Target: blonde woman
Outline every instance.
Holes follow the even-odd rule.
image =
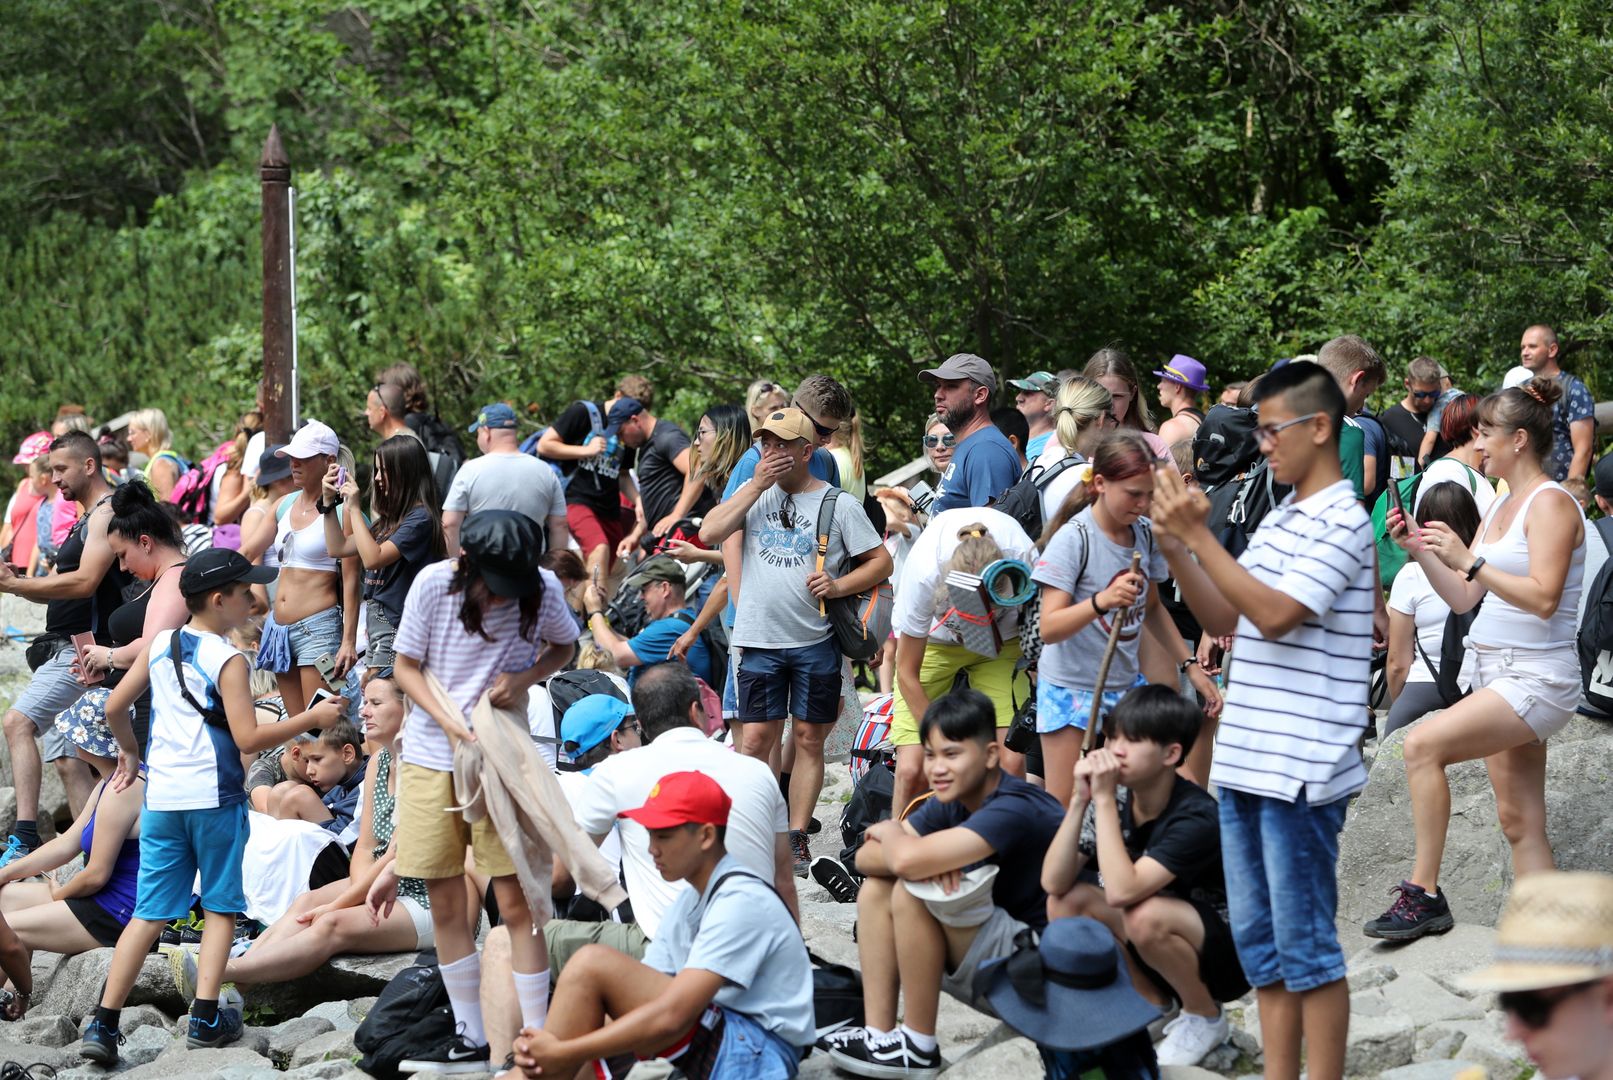
[[[185,470],[184,460],[171,449],[171,433],[164,411],[154,408],[140,409],[131,415],[127,429],[128,442],[133,451],[147,455],[148,460],[142,474],[160,501],[166,500],[170,492]]]
[[[751,383],[747,390],[745,401],[752,431],[758,430],[767,414],[788,406],[790,401],[788,392],[778,383],[765,379],[760,379]]]
[[[1068,458],[1083,462],[1089,459],[1092,446],[1104,431],[1115,426],[1112,393],[1097,381],[1083,376],[1073,376],[1060,382],[1054,405],[1054,434],[1035,463],[1046,474],[1052,472],[1058,463]],[[1080,470],[1063,466],[1048,479],[1041,491],[1043,521],[1051,521],[1078,482]]]
[[[864,450],[859,412],[854,412],[851,418],[843,424],[830,438],[828,449],[835,458],[839,472],[841,488],[851,494],[860,502],[866,498],[867,486],[864,470]]]

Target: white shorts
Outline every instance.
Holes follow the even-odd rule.
[[[1571,648],[1534,649],[1526,648],[1500,648],[1471,644],[1475,659],[1473,690],[1488,689],[1500,695],[1542,742],[1563,728],[1574,714],[1582,695],[1581,672],[1577,657]]]
[[[434,948],[434,929],[430,911],[413,899],[400,896],[396,902],[397,906],[407,913],[413,921],[417,936],[417,949],[422,950]]]

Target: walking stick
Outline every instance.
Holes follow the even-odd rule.
[[[1124,622],[1123,613],[1117,613],[1111,628],[1098,671],[1088,723],[1082,741],[1081,756],[1085,757],[1092,750],[1095,739],[1107,675],[1117,648],[1119,636]],[[1141,552],[1133,550],[1129,573],[1136,574],[1140,571]]]

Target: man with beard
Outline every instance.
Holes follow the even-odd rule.
[[[957,438],[953,458],[938,484],[931,513],[964,506],[983,506],[1017,481],[1021,471],[1019,453],[991,421],[991,399],[996,387],[996,375],[988,362],[977,355],[962,353],[951,356],[941,366],[919,372],[919,379],[933,388],[936,415]]]
[[[16,831],[0,855],[0,867],[40,846],[36,823],[43,761],[55,761],[72,813],[76,818],[94,782],[88,768],[54,726],[56,715],[77,700],[86,689],[73,672],[76,656],[71,639],[76,634],[93,633],[98,647],[111,644],[108,622],[132,577],[117,567],[107,537],[112,489],[104,477],[99,446],[89,434],[72,430],[52,441],[49,453],[52,481],[67,499],[84,506],[84,512],[60,546],[56,573],[42,578],[21,577],[0,562],[0,591],[46,604],[45,636],[50,640],[49,653],[16,703],[4,714],[3,727],[11,757],[17,801]],[[36,734],[43,736],[44,755],[35,741]]]

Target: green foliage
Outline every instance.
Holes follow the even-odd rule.
[[[906,457],[927,405],[912,372],[958,349],[982,352],[1006,375],[1076,366],[1095,348],[1119,340],[1146,366],[1176,350],[1198,355],[1218,378],[1244,377],[1344,330],[1367,335],[1397,368],[1421,351],[1442,358],[1468,386],[1488,385],[1513,361],[1519,329],[1540,318],[1556,321],[1580,374],[1608,330],[1611,13],[1586,1],[1253,0],[1229,4],[761,0],[563,3],[558,0],[380,0],[358,8],[323,0],[86,0],[73,6],[21,0],[0,43],[9,110],[0,123],[1,370],[0,435],[20,438],[71,399],[103,418],[146,403],[167,408],[188,451],[224,434],[250,400],[261,310],[257,157],[271,121],[280,124],[298,188],[298,290],[303,409],[362,442],[361,399],[374,370],[402,359],[422,368],[444,417],[457,422],[491,397],[515,400],[536,424],[630,369],[653,376],[665,412],[687,423],[761,374],[789,383],[815,370],[840,377],[864,408],[875,470]]]

